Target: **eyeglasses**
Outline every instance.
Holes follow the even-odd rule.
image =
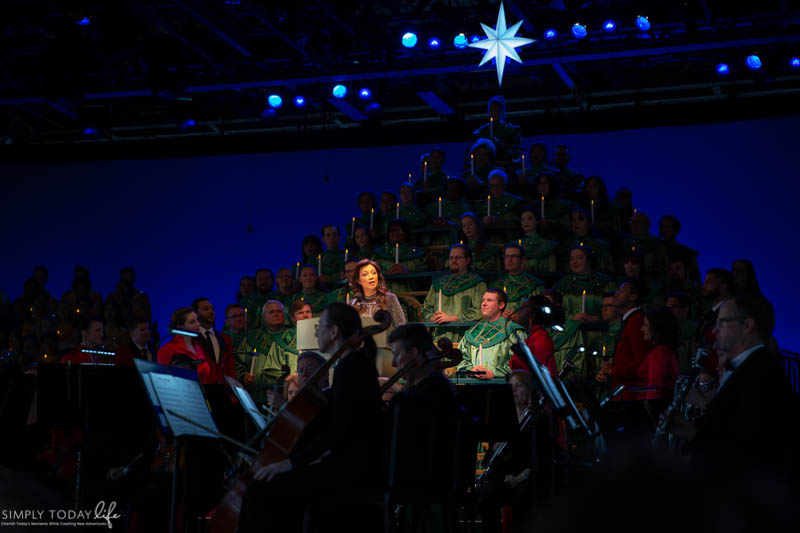
[[[748,318],[749,317],[740,316],[739,317],[723,318],[718,318],[716,322],[716,327],[721,327],[724,323],[736,321],[742,322]]]

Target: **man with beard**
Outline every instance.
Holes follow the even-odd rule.
[[[679,293],[683,293],[687,295],[691,303],[691,317],[695,320],[701,320],[710,307],[706,305],[703,298],[702,285],[695,281],[688,279],[689,268],[690,268],[689,262],[684,256],[674,256],[669,259],[667,267],[667,273],[666,284],[663,289],[663,298],[666,299],[670,294]]]
[[[227,376],[236,378],[236,373],[232,342],[230,338],[222,332],[215,330],[214,324],[215,320],[215,313],[213,305],[208,298],[200,297],[193,302],[192,308],[197,314],[200,326],[198,340],[202,347],[214,380],[206,383],[213,383],[224,384],[224,377]]]

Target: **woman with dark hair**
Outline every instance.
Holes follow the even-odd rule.
[[[542,230],[544,236],[558,241],[568,234],[570,203],[560,197],[561,189],[559,181],[552,173],[542,173],[535,180],[535,187],[530,200],[535,206],[539,204]],[[543,203],[545,209],[540,208]]]
[[[205,384],[221,382],[222,376],[221,367],[217,367],[216,362],[210,364],[202,347],[198,341],[200,328],[197,313],[190,307],[182,307],[173,312],[169,326],[169,330],[179,330],[197,333],[198,337],[179,333],[174,334],[171,340],[163,345],[157,352],[157,362],[164,365],[175,366],[190,370],[196,370],[200,383]]]
[[[609,200],[606,185],[603,179],[599,176],[591,176],[585,179],[579,201],[579,206],[593,217],[592,223],[594,228],[597,233],[607,238],[613,237],[621,231],[621,225],[618,207]]]
[[[321,255],[323,250],[323,246],[320,238],[312,234],[303,238],[301,249],[301,264],[316,264],[319,255]]]
[[[380,481],[383,433],[382,427],[381,400],[376,363],[377,347],[372,337],[367,336],[361,348],[352,349],[344,343],[362,329],[360,317],[354,309],[342,303],[332,303],[322,312],[316,333],[320,351],[329,355],[343,349],[334,370],[332,385],[328,394],[328,415],[316,425],[317,431],[308,435],[304,434],[300,444],[289,455],[287,459],[258,468],[243,498],[238,533],[260,532],[268,522],[274,531],[301,531],[306,506],[336,491],[361,490],[380,490]],[[351,515],[353,530],[363,530],[367,525],[358,522],[358,515]]]
[[[248,297],[256,291],[255,279],[250,276],[245,276],[240,280],[239,289],[236,295],[236,301],[240,303],[243,299]]]
[[[618,282],[621,283],[627,278],[631,278],[639,280],[646,289],[645,294],[641,294],[641,303],[644,310],[650,309],[663,306],[665,302],[663,293],[664,289],[663,284],[646,278],[644,271],[645,258],[639,251],[632,251],[625,255],[623,262],[624,275],[618,277]]]
[[[666,307],[660,307],[647,312],[641,330],[645,341],[649,342],[653,347],[641,364],[636,372],[637,378],[633,385],[641,387],[655,388],[644,392],[636,393],[639,399],[648,399],[667,400],[672,399],[675,383],[679,373],[679,368],[676,350],[680,342],[680,330],[678,323],[670,309]]]
[[[472,262],[471,264],[473,271],[483,272],[488,271],[497,271],[502,269],[501,252],[502,248],[488,242],[484,228],[477,214],[470,211],[461,215],[459,219],[459,237],[461,241],[468,245],[472,253]]]
[[[737,259],[733,261],[731,272],[733,274],[735,285],[735,294],[750,293],[761,294],[760,286],[758,282],[753,264],[749,259]]]
[[[320,313],[326,305],[328,293],[322,291],[318,274],[315,267],[310,264],[305,264],[300,266],[299,280],[302,288],[300,292],[295,295],[292,300],[292,304],[301,300],[308,302],[311,306],[314,313]]]
[[[368,259],[362,259],[358,264],[350,283],[353,288],[353,296],[347,304],[357,310],[359,315],[363,317],[372,317],[380,309],[388,311],[392,317],[392,322],[396,327],[406,323],[406,319],[397,297],[387,289],[385,279],[378,264]]]
[[[411,225],[403,219],[393,219],[388,226],[388,241],[382,246],[377,248],[375,252],[375,260],[388,275],[404,274],[411,272],[420,272],[425,270],[425,251],[408,244],[411,231]],[[420,280],[393,280],[388,283],[389,290],[394,293],[404,293],[412,290],[427,289],[424,283],[420,285]]]
[[[556,258],[555,251],[558,244],[557,242],[544,239],[539,233],[541,218],[537,209],[531,206],[526,206],[522,208],[520,216],[520,222],[524,237],[518,242],[524,249],[526,264],[530,270],[535,273],[556,271]]]
[[[355,231],[353,242],[353,248],[350,252],[349,257],[371,258],[374,257],[375,251],[375,245],[369,230],[365,225],[357,225]]]

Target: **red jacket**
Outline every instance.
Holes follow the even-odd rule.
[[[157,363],[167,365],[173,365],[190,366],[197,371],[199,382],[203,384],[223,384],[225,375],[236,378],[235,365],[233,357],[231,340],[227,335],[217,333],[222,352],[219,363],[207,357],[200,342],[196,339],[192,339],[192,344],[194,348],[194,353],[187,348],[183,335],[174,335],[172,339],[160,348],[157,355]]]
[[[645,317],[641,310],[635,310],[628,318],[625,323],[618,343],[614,353],[611,371],[612,387],[622,384],[629,385],[635,385],[637,378],[637,371],[651,348],[650,343],[644,340],[641,330]]]
[[[679,372],[677,356],[673,350],[665,345],[659,345],[649,352],[637,370],[637,380],[636,385],[642,387],[655,387],[657,390],[637,393],[637,399],[660,399],[671,400],[674,394],[674,388]]]
[[[538,362],[546,366],[551,375],[555,377],[557,373],[554,355],[554,345],[551,337],[544,329],[537,325],[533,329],[530,336],[525,340],[526,344],[529,348]],[[510,367],[512,371],[520,369],[528,370],[528,366],[515,354],[513,354],[510,361]]]

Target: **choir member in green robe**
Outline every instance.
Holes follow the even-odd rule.
[[[540,221],[541,228],[540,233],[546,238],[559,241],[568,236],[570,232],[570,218],[571,204],[560,197],[561,189],[558,179],[554,175],[547,173],[542,173],[536,179],[536,188],[530,199],[532,203],[540,208]]]
[[[610,376],[613,359],[613,355],[621,334],[622,316],[623,314],[616,304],[616,292],[608,292],[603,295],[601,307],[601,319],[609,327],[600,339],[598,343],[590,347],[592,351],[599,351],[601,359],[600,366],[595,378],[596,381],[605,385],[597,388],[607,393],[610,383]]]
[[[509,167],[520,158],[522,144],[520,128],[505,121],[505,99],[498,94],[490,100],[488,106],[489,122],[473,132],[474,138],[483,138],[491,140],[495,144],[497,152],[496,159],[498,165]]]
[[[286,364],[293,373],[296,369],[297,350],[296,345],[296,328],[284,326],[285,308],[279,301],[269,300],[263,307],[262,317],[263,325],[255,331],[249,331],[236,358],[237,375],[255,401],[259,403],[267,403],[267,390],[276,384],[278,378],[281,374],[281,367]]]
[[[569,167],[569,163],[571,159],[568,147],[564,145],[559,145],[554,156],[554,165],[558,171],[558,178],[563,188],[575,191],[582,187],[582,176]]]
[[[525,206],[521,208],[520,223],[523,234],[523,238],[518,241],[524,250],[526,268],[535,273],[551,273],[556,271],[557,264],[555,251],[558,245],[557,242],[544,239],[538,232],[540,225],[540,216],[537,208],[530,206]]]
[[[245,308],[247,316],[247,325],[248,329],[254,329],[260,326],[260,314],[262,306],[269,298],[274,286],[274,275],[271,269],[265,268],[261,268],[256,271],[254,279],[255,283],[255,291],[251,292],[248,296],[241,298],[239,301]]]
[[[673,215],[666,214],[662,216],[659,222],[659,229],[660,241],[656,250],[656,259],[654,267],[654,275],[656,279],[664,279],[666,275],[669,260],[673,257],[682,256],[686,258],[689,264],[688,279],[700,282],[700,273],[697,258],[698,252],[688,247],[677,242],[676,238],[681,229],[681,222]]]
[[[623,270],[625,275],[617,281],[621,283],[626,278],[633,278],[639,280],[645,288],[644,294],[641,295],[641,307],[645,311],[658,307],[663,307],[665,301],[663,293],[664,285],[653,280],[647,279],[644,272],[644,255],[638,252],[630,252],[624,257]]]
[[[422,310],[423,316],[426,321],[442,325],[454,322],[466,322],[480,320],[480,307],[482,296],[487,287],[483,277],[469,271],[472,255],[468,246],[461,244],[456,244],[451,247],[448,258],[449,264],[449,272],[434,279],[423,304]],[[456,342],[460,339],[466,328],[455,328],[435,327],[432,333],[435,339],[445,336]]]
[[[339,302],[347,304],[347,302],[351,299],[353,292],[350,282],[356,270],[356,266],[359,260],[357,257],[349,257],[344,266],[345,282],[343,286],[328,293],[327,299],[327,303]]]
[[[438,198],[433,202],[428,204],[425,209],[429,225],[436,227],[440,227],[448,225],[455,225],[462,214],[470,210],[470,206],[465,199],[465,186],[464,181],[460,178],[456,178],[450,177],[445,183],[444,190],[444,194],[441,198],[441,209],[440,211]]]
[[[479,221],[479,217],[473,212],[467,212],[462,215],[459,220],[460,234],[459,233],[460,240],[467,244],[472,252],[472,258],[471,267],[474,271],[481,272],[490,272],[500,270],[501,260],[501,247],[487,241],[484,228]]]
[[[473,204],[474,211],[481,216],[481,220],[488,232],[488,237],[499,242],[507,242],[517,235],[516,225],[519,218],[519,210],[523,203],[523,199],[507,191],[507,174],[501,170],[493,170],[488,177],[489,189],[489,196]]]
[[[544,287],[543,281],[526,271],[525,266],[524,252],[522,246],[513,243],[505,246],[503,256],[505,271],[503,275],[492,283],[489,287],[500,289],[507,295],[507,301],[504,308],[503,316],[512,320],[516,319],[515,313],[525,301],[535,295],[540,294]]]
[[[424,213],[420,207],[416,204],[416,195],[414,187],[411,183],[405,182],[400,185],[400,201],[399,210],[393,218],[399,218],[407,221],[410,225],[412,229],[418,229],[423,228],[426,224],[426,218]]]
[[[421,272],[425,270],[425,251],[407,243],[411,230],[410,225],[402,219],[395,219],[390,222],[389,226],[388,241],[382,246],[375,249],[375,257],[376,261],[387,275],[393,275],[406,274],[414,272]],[[415,290],[419,284],[414,282],[420,280],[393,280],[388,283],[388,290],[396,294]]]
[[[360,258],[373,258],[374,255],[375,245],[368,228],[362,225],[356,227],[353,248],[349,250],[349,255]]]
[[[556,174],[557,170],[548,164],[548,156],[547,147],[542,143],[534,143],[529,150],[529,156],[525,161],[525,173],[520,172],[519,180],[520,190],[530,189],[535,182],[537,177],[543,173]]]
[[[577,246],[569,254],[569,267],[571,272],[556,283],[553,288],[562,295],[562,304],[567,320],[564,327],[565,331],[558,340],[554,339],[556,363],[560,369],[568,355],[577,354],[573,362],[578,368],[589,376],[595,361],[586,360],[584,353],[577,353],[578,346],[587,346],[598,336],[596,332],[585,332],[579,327],[584,323],[598,323],[603,294],[617,288],[612,278],[604,274],[594,271],[592,252],[587,246]]]
[[[414,181],[414,186],[418,193],[418,201],[421,206],[425,206],[429,203],[436,201],[437,197],[442,196],[444,184],[449,177],[447,173],[443,170],[443,165],[446,159],[446,153],[441,147],[435,147],[428,153],[424,154],[420,159],[420,171],[423,176]]]
[[[240,352],[242,344],[246,341],[247,329],[247,316],[243,305],[235,303],[227,306],[225,312],[225,327],[222,331],[231,338],[232,342],[233,352]]]
[[[562,272],[568,270],[568,264],[570,251],[576,246],[584,246],[590,248],[597,263],[597,269],[604,272],[613,274],[615,270],[613,259],[609,250],[609,246],[606,242],[591,235],[591,227],[590,214],[578,208],[574,208],[570,216],[572,234],[561,242],[557,250],[558,266],[558,270]]]
[[[621,223],[619,217],[619,211],[616,205],[609,200],[606,185],[603,179],[598,176],[590,176],[584,180],[583,188],[578,205],[584,210],[590,214],[590,219],[593,229],[597,235],[607,239],[611,239],[616,238],[617,234],[621,231]]]
[[[457,366],[458,370],[467,370],[479,373],[478,378],[483,379],[492,379],[496,377],[504,377],[511,373],[509,363],[512,354],[511,347],[514,343],[524,342],[527,336],[525,328],[503,316],[507,297],[501,289],[491,288],[483,294],[481,302],[481,311],[482,319],[467,331],[459,344],[459,348],[463,355],[462,362]]]
[[[689,262],[687,258],[683,256],[678,256],[670,259],[668,263],[667,272],[667,278],[662,295],[665,299],[669,294],[676,293],[683,293],[687,295],[691,303],[691,308],[690,317],[694,320],[700,322],[711,307],[703,296],[702,285],[692,280],[688,279],[689,266]]]
[[[685,375],[690,374],[693,361],[693,355],[692,351],[699,328],[699,324],[689,318],[690,310],[690,298],[684,293],[672,293],[667,297],[666,306],[671,310],[679,325],[680,329],[680,341],[677,347],[677,351],[680,374]]]
[[[240,297],[238,301],[243,307],[247,316],[247,329],[256,329],[259,325],[261,308],[268,298],[259,293],[255,288],[256,287],[254,278],[247,276],[240,281]],[[249,283],[252,283],[252,290],[249,290]],[[246,288],[242,289],[243,285]]]
[[[326,250],[317,261],[318,267],[321,267],[321,280],[327,284],[332,284],[341,278],[343,270],[345,258],[345,252],[339,248],[340,235],[338,227],[331,225],[326,225],[322,227],[322,237],[325,244]]]
[[[290,307],[294,297],[295,291],[295,282],[293,273],[291,269],[287,267],[283,267],[278,270],[276,278],[276,290],[269,295],[269,299],[280,301],[286,308]],[[257,314],[260,318],[260,309]],[[249,318],[249,311],[248,313],[248,320]]]
[[[239,290],[236,295],[236,301],[241,302],[245,298],[249,296],[255,292],[256,287],[254,278],[250,276],[243,276],[240,281]]]
[[[467,170],[462,174],[466,187],[466,198],[468,202],[473,203],[486,198],[488,191],[487,180],[490,172],[498,168],[495,164],[496,150],[495,145],[489,139],[481,138],[476,141],[471,148],[470,153]]]
[[[359,225],[363,226],[368,229],[373,239],[377,237],[377,229],[381,226],[382,222],[379,210],[379,205],[374,193],[370,191],[363,191],[358,194],[357,203],[360,215],[352,217],[352,219],[347,221],[347,225],[345,226],[346,232],[350,240],[354,239],[354,233]]]
[[[312,307],[313,313],[321,313],[324,308],[327,304],[327,293],[321,290],[318,276],[315,267],[309,264],[300,266],[300,273],[299,280],[301,284],[301,291],[293,297],[292,303],[299,300],[307,301]]]
[[[392,219],[397,218],[397,212],[399,208],[399,200],[396,194],[390,190],[386,190],[381,193],[379,200],[379,207],[378,212],[380,215],[380,224],[375,226],[375,231],[377,235],[375,239],[380,245],[386,241],[388,229],[388,224]]]
[[[622,261],[627,254],[632,251],[640,252],[645,258],[644,270],[647,277],[651,278],[657,274],[657,270],[656,266],[657,260],[657,248],[659,244],[659,239],[649,233],[650,223],[650,219],[645,213],[639,212],[635,212],[630,219],[631,234],[617,245],[614,255],[616,264],[621,272]]]

